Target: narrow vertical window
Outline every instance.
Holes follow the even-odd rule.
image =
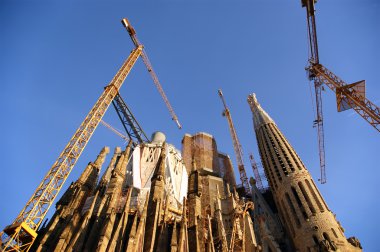
[[[333,235],[334,233],[335,238],[338,238],[338,236],[334,229],[332,228],[331,228]]]
[[[283,201],[281,199],[281,206],[283,210],[285,217],[284,215],[285,220],[284,220],[288,225],[293,237],[295,236],[295,231],[291,220],[287,210]]]
[[[316,210],[312,203],[310,198],[301,182],[298,182],[298,185],[306,201],[311,212],[314,214],[316,213]]]
[[[323,207],[319,199],[311,185],[309,181],[306,179],[305,181],[308,187],[308,188],[312,195],[320,210],[322,212],[324,211]]]
[[[273,171],[277,176],[278,180],[281,181],[282,179],[275,161],[274,156],[271,150],[273,149],[271,147],[273,144],[270,145],[269,142],[270,139],[271,141],[271,137],[270,137],[268,132],[266,131],[264,131],[264,134],[263,139],[266,146],[266,151],[268,154],[272,162],[272,166],[271,166]],[[267,128],[267,125],[263,126],[266,128]]]
[[[330,242],[331,242],[331,240],[329,236],[325,231],[323,234],[324,239]]]
[[[274,131],[276,132],[283,141],[288,151],[293,159],[293,160],[296,164],[299,170],[302,170],[302,162],[297,155],[292,147],[289,143],[284,137],[280,131],[279,132],[278,128],[273,126]],[[301,163],[301,164],[299,163],[300,161]],[[295,155],[293,154],[295,153]]]
[[[296,223],[299,228],[301,225],[300,221],[298,217],[294,206],[292,202],[288,193],[286,193],[286,197],[289,207],[290,208],[293,215]]]
[[[317,188],[317,187],[312,179],[311,180],[313,184],[315,189],[320,197],[320,198],[322,201],[327,211],[328,210],[329,210],[328,206],[326,205],[325,201],[324,201],[322,196]]]
[[[295,188],[292,185],[291,189],[294,197],[295,198],[299,208],[302,213],[303,216],[305,220],[308,219],[308,216],[302,203]]]
[[[268,172],[270,176],[268,177],[272,187],[274,186],[274,189],[277,189],[278,185],[277,186],[277,182],[273,173],[273,169],[270,164],[269,159],[269,155],[268,150],[269,148],[266,141],[267,141],[265,137],[265,130],[263,133],[259,135],[260,139],[259,146],[260,144],[259,150],[262,151],[262,155],[263,153],[265,157],[264,160],[264,164],[266,164],[266,169]]]

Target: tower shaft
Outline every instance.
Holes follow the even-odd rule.
[[[253,93],[247,99],[253,114],[254,127],[261,157],[266,174],[277,206],[281,216],[297,251],[318,251],[318,249],[325,251],[335,250],[339,248],[343,251],[358,251],[359,249],[348,243],[343,233],[343,229],[333,214],[328,207],[316,186],[308,171],[298,155],[274,122],[270,117],[261,107]]]

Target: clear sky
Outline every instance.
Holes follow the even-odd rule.
[[[248,94],[255,92],[259,101],[292,144],[316,181],[319,175],[319,163],[316,131],[312,126],[314,115],[309,83],[305,70],[308,54],[305,9],[301,8],[300,0],[202,1],[93,1],[30,1],[4,0],[0,3],[0,103],[2,110],[0,129],[2,143],[0,147],[0,188],[2,195],[0,202],[0,224],[1,228],[13,221],[106,86],[134,47],[120,21],[124,17],[128,17],[145,47],[165,91],[183,126],[182,130],[177,129],[141,60],[137,63],[121,90],[122,95],[147,134],[160,130],[167,134],[167,140],[180,148],[183,133],[207,132],[215,136],[219,151],[228,153],[235,164],[234,153],[226,119],[222,117],[222,104],[217,93],[217,88],[222,88],[244,150],[247,173],[252,176],[248,156],[251,151],[259,159],[250,110],[246,100]],[[318,186],[328,205],[346,230],[346,237],[357,235],[366,251],[375,251],[378,246],[378,227],[380,223],[380,204],[378,200],[380,134],[354,111],[336,112],[335,94],[327,88],[323,95],[325,125],[327,184]],[[367,97],[380,106],[380,90],[378,73],[380,53],[377,47],[380,43],[379,26],[380,3],[375,0],[320,0],[317,4],[317,27],[321,62],[348,83],[364,79],[367,83]],[[77,178],[88,162],[94,159],[103,146],[123,146],[124,142],[110,131],[99,126],[66,183],[65,187]],[[111,108],[103,118],[117,128],[123,128]]]

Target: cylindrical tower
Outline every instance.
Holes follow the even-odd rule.
[[[275,201],[283,222],[287,229],[297,251],[334,251],[339,248],[343,251],[360,251],[360,244],[356,238],[349,238],[350,243],[346,239],[343,229],[335,217],[328,207],[305,166],[293,148],[280,131],[275,123],[272,119],[261,107],[256,98],[255,94],[248,95],[248,100],[253,116],[254,127],[261,158]],[[352,242],[355,246],[351,245]]]

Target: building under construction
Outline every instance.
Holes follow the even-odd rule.
[[[202,252],[253,251],[275,252],[286,251],[314,252],[323,251],[362,251],[362,246],[356,237],[345,238],[343,228],[325,201],[304,164],[273,120],[261,107],[254,94],[248,95],[248,103],[252,112],[253,124],[261,160],[269,186],[264,189],[252,153],[250,158],[256,179],[248,178],[244,167],[242,151],[232,119],[221,90],[218,91],[224,106],[223,115],[227,118],[235,152],[240,181],[236,181],[233,165],[228,155],[218,151],[216,140],[209,133],[184,134],[181,151],[169,142],[163,132],[155,132],[149,140],[120,95],[119,90],[138,59],[142,58],[178,129],[182,127],[164,92],[148,58],[143,45],[137,39],[135,31],[127,19],[122,19],[135,47],[131,53],[99,98],[23,209],[12,224],[6,226],[0,234],[0,250],[5,251],[158,251]],[[104,147],[94,161],[89,162],[78,179],[70,185],[61,198],[57,200],[55,214],[48,220],[43,221],[68,176],[105,113],[112,103],[129,137],[122,134],[103,121],[104,125],[129,142],[125,149],[115,147],[108,164],[105,162],[111,148]],[[318,63],[317,53],[311,62],[309,77],[319,85],[323,82],[335,91],[341,92],[342,100],[352,107],[360,114],[363,97],[355,100],[355,91],[349,90],[353,85],[346,87]],[[322,114],[320,110],[315,122],[318,126],[322,181],[326,183],[324,168],[324,151]],[[309,22],[313,25],[311,31],[316,50],[316,39],[313,0],[304,0],[302,5],[307,6]],[[370,116],[363,118],[376,118],[375,128],[380,122],[377,116],[368,109]],[[372,107],[376,113],[380,110],[376,107]]]
[[[232,165],[229,157],[218,152],[215,140],[211,135],[204,133],[183,136],[183,155],[173,146],[167,143],[163,134],[157,131],[152,138],[152,142],[134,147],[130,144],[123,150],[117,147],[102,176],[98,178],[106,156],[110,152],[108,147],[103,148],[95,161],[89,163],[78,180],[72,183],[56,205],[56,211],[50,221],[41,228],[37,239],[32,247],[32,251],[256,251],[258,247],[250,214],[254,203],[239,196],[236,190],[236,184]]]
[[[247,195],[236,182],[233,167],[229,156],[218,151],[216,142],[212,135],[205,133],[185,134],[182,141],[182,152],[167,142],[163,133],[157,132],[152,136],[151,142],[134,146],[131,141],[124,151],[117,146],[112,154],[109,164],[105,164],[106,155],[111,151],[105,146],[93,162],[89,162],[79,178],[72,183],[56,204],[56,210],[52,218],[39,229],[37,238],[30,251],[361,251],[360,241],[353,237],[346,239],[344,230],[328,207],[306,168],[295,151],[269,115],[261,108],[254,95],[249,95],[248,100],[253,116],[253,122],[261,158],[270,187],[260,191],[256,186],[255,181],[251,179],[251,194]]]

